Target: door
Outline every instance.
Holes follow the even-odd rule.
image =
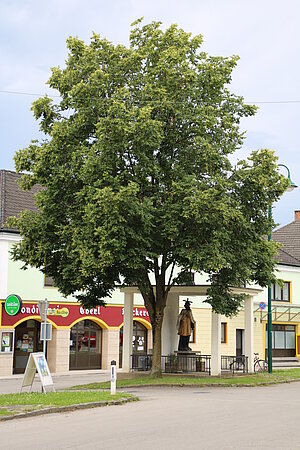
[[[101,340],[102,336],[101,329],[97,324],[89,320],[83,320],[74,325],[71,329],[70,338],[70,357],[69,366],[70,370],[91,369],[101,369],[101,347],[102,345]]]
[[[24,373],[27,363],[29,357],[31,353],[35,352],[42,351],[42,344],[39,340],[40,332],[40,323],[34,320],[29,320],[16,327],[15,334],[14,361],[13,374],[19,374]]]
[[[244,353],[244,329],[236,329],[236,356],[242,356]]]
[[[135,320],[133,323],[132,352],[133,358],[133,367],[138,368],[139,356],[143,355],[147,355],[147,328]],[[123,341],[123,326],[120,330],[119,339],[119,367],[122,368]]]

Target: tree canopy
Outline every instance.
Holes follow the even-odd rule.
[[[17,152],[15,158],[16,170],[23,173],[22,185],[25,190],[38,183],[42,188],[36,197],[38,212],[25,212],[15,221],[24,239],[14,249],[14,258],[38,268],[54,278],[56,285],[64,295],[73,294],[85,305],[97,305],[120,284],[138,286],[143,296],[152,324],[154,339],[154,367],[158,368],[161,326],[168,293],[172,285],[188,282],[191,271],[207,273],[211,284],[208,301],[216,312],[230,316],[238,311],[242,298],[230,295],[230,287],[254,282],[264,286],[273,278],[276,244],[265,239],[273,224],[268,215],[268,206],[278,200],[288,181],[278,173],[275,153],[267,149],[253,152],[249,158],[233,165],[229,157],[243,145],[244,134],[240,130],[240,119],[255,114],[256,107],[244,103],[243,98],[230,92],[231,75],[239,57],[210,56],[201,50],[202,36],[193,36],[174,25],[163,31],[159,21],[144,26],[139,19],[132,26],[129,47],[114,44],[94,33],[89,44],[71,36],[67,41],[68,55],[64,68],[54,67],[48,85],[59,92],[60,99],[57,103],[47,96],[33,102],[33,111],[46,138],[38,142],[33,140],[28,147]]]

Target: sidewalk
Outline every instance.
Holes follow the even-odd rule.
[[[60,374],[53,374],[52,376],[54,384],[56,390],[62,389],[66,389],[74,385],[80,384],[84,384],[96,382],[109,381],[110,379],[110,370],[81,370],[79,371],[71,371],[66,373]],[[0,394],[20,392],[21,384],[22,386],[23,374],[19,375],[13,375],[9,377],[0,377]],[[34,383],[33,384],[32,391],[41,391],[41,383],[37,374],[36,374]],[[28,387],[24,388],[24,392],[30,391]]]

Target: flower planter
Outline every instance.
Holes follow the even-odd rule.
[[[165,372],[168,373],[175,373],[182,372],[182,365],[180,363],[176,362],[172,363],[165,363]]]

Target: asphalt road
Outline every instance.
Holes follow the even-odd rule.
[[[278,449],[283,450],[300,449],[299,418],[300,392],[300,383],[292,383],[265,387],[243,388],[139,388],[128,390],[140,396],[141,401],[128,404],[60,414],[55,414],[0,423],[0,441],[2,449],[100,449],[161,450],[216,449],[220,450],[247,449]]]

